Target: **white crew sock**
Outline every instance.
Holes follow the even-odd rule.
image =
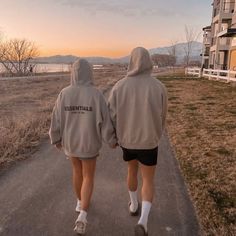
[[[137,190],[135,191],[129,191],[131,205],[130,206],[130,211],[135,212],[137,210],[138,206],[138,199]]]
[[[147,233],[147,226],[148,218],[152,203],[147,201],[142,201],[142,207],[141,216],[138,222],[138,224],[139,224],[143,225]]]
[[[76,211],[79,212],[80,212],[81,204],[81,202],[78,198],[77,200]]]
[[[83,210],[81,210],[77,220],[78,221],[86,222],[87,224],[87,212]]]

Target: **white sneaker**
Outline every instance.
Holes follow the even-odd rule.
[[[77,219],[75,223],[75,226],[74,230],[77,234],[82,235],[84,235],[86,233],[86,229],[87,221],[83,222],[84,221],[80,221]]]
[[[80,201],[78,199],[77,202],[76,206],[75,211],[79,213],[81,209],[80,205]]]

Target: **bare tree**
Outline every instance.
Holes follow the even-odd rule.
[[[0,29],[0,61],[1,59],[1,53],[3,41],[3,34]]]
[[[3,38],[3,34],[0,30],[0,61],[1,63],[2,54],[2,50]],[[2,73],[3,72],[1,66],[0,69],[0,73]]]
[[[171,45],[168,50],[169,55],[173,57],[174,59],[174,64],[172,65],[173,67],[173,72],[175,72],[175,70],[174,66],[176,65],[177,59],[177,47],[178,41],[176,40],[172,40],[170,44]]]
[[[185,58],[184,57],[186,67],[188,67],[191,58],[193,47],[194,42],[197,41],[201,33],[199,32],[194,28],[190,26],[185,26],[185,39],[186,43],[184,48]]]
[[[11,40],[4,41],[1,45],[0,50],[0,62],[8,72],[12,75],[25,75],[29,74],[30,70],[30,63],[34,63],[32,61],[35,57],[39,56],[39,51],[37,46],[32,42],[25,39],[13,39]],[[32,67],[34,65],[31,65],[31,69]]]
[[[175,40],[176,41],[172,40],[170,45],[171,45],[168,50],[169,55],[176,57],[177,55],[177,46],[178,42],[179,41]]]
[[[3,38],[3,35],[0,29],[0,46]]]

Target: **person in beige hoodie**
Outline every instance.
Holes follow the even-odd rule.
[[[76,211],[80,213],[75,223],[75,231],[80,234],[86,234],[87,214],[93,189],[94,177],[96,162],[96,158],[102,145],[102,140],[109,144],[113,148],[117,142],[115,132],[111,122],[107,105],[101,92],[93,86],[93,74],[92,69],[88,62],[84,59],[79,59],[72,65],[71,80],[71,84],[60,92],[57,99],[52,113],[51,126],[49,132],[51,143],[64,152],[66,156],[70,157],[73,168],[73,183],[75,192],[77,196],[77,202]]]
[[[142,205],[141,216],[135,228],[135,235],[148,235],[147,227],[148,217],[152,202],[154,193],[154,176],[157,162],[158,148],[159,142],[163,132],[165,124],[167,109],[167,93],[164,85],[157,79],[151,77],[152,67],[153,69],[152,61],[147,50],[139,46],[132,51],[127,75],[125,78],[117,82],[110,93],[108,104],[113,125],[115,127],[119,145],[120,145],[123,151],[123,159],[128,162],[128,173],[127,182],[130,198],[129,209],[130,215],[137,215],[139,211],[139,206],[137,193],[138,183],[137,173],[140,164],[142,179]]]

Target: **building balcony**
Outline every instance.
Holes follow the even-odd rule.
[[[209,58],[209,54],[201,54],[199,55],[205,59],[208,59]]]
[[[206,37],[208,38],[204,38],[203,43],[205,45],[211,45],[212,40],[211,37]]]
[[[230,45],[219,45],[219,51],[229,51],[230,49]]]
[[[225,10],[218,13],[213,19],[213,23],[215,23],[219,22],[220,18],[223,20],[231,20],[233,16],[234,9],[229,9],[231,10]]]
[[[222,44],[218,46],[218,50],[221,51],[229,51],[230,49],[230,45],[222,45]],[[216,51],[217,47],[216,45],[213,45],[210,49],[211,52]]]
[[[236,28],[228,28],[224,30],[220,32],[219,32],[217,36],[220,37],[234,37],[236,34]]]
[[[220,46],[226,46],[230,47],[231,43],[231,38],[221,37],[223,38],[218,38],[218,42]]]
[[[210,45],[211,43],[211,26],[207,26],[203,28],[203,33],[204,31],[203,38],[203,44],[206,45]]]

